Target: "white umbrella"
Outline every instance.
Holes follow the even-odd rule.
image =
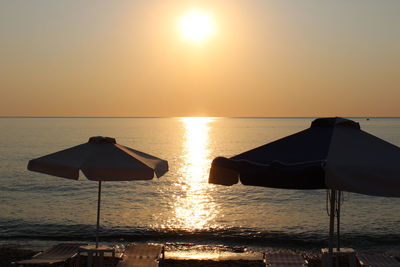
[[[29,161],[28,166],[28,170],[47,174],[64,178],[78,180],[80,170],[89,180],[98,181],[98,201],[97,216],[96,239],[96,247],[98,247],[99,237],[100,208],[101,194],[101,181],[120,181],[143,180],[150,180],[155,176],[160,177],[168,171],[168,162],[153,156],[116,143],[115,138],[97,136],[91,137],[87,143],[76,146]]]

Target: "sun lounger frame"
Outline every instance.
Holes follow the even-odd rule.
[[[129,244],[126,248],[123,256],[121,261],[117,264],[117,267],[154,267],[159,266],[159,262],[164,259],[165,253],[165,249],[163,245],[155,244]]]
[[[263,255],[263,260],[267,267],[295,267],[306,266],[307,262],[302,255],[293,253],[285,252],[264,252]]]
[[[88,245],[85,243],[62,243],[55,245],[48,249],[35,255],[30,259],[14,262],[14,264],[18,266],[45,265],[50,265],[58,263],[66,262],[74,257],[78,254],[78,250],[80,246]]]
[[[361,266],[370,267],[400,267],[400,262],[398,261],[393,257],[387,255],[381,254],[373,254],[361,253],[357,253],[357,257],[358,261]]]

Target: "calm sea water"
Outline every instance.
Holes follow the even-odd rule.
[[[27,162],[31,159],[85,142],[92,136],[100,135],[115,137],[118,143],[146,152],[167,160],[171,170],[163,177],[149,181],[107,182],[103,183],[101,218],[101,241],[108,243],[147,242],[168,243],[170,248],[182,250],[192,248],[237,251],[265,249],[284,249],[315,250],[327,246],[328,224],[324,191],[279,190],[239,185],[229,187],[207,184],[211,160],[217,156],[231,156],[309,127],[313,118],[0,118],[0,243],[17,244],[46,244],[62,240],[66,241],[79,240],[93,242],[96,221],[97,183],[86,179],[82,174],[80,181],[74,181],[31,172],[26,169]],[[393,251],[400,249],[400,199],[375,197],[346,193],[341,218],[342,245],[364,250]],[[400,147],[400,118],[357,118],[363,129]]]

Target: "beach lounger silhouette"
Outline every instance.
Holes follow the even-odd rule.
[[[293,267],[306,266],[307,264],[306,260],[301,255],[292,253],[284,252],[273,252],[269,253],[264,251],[263,256],[263,260],[267,267]]]
[[[42,252],[37,254],[30,259],[26,260],[19,261],[14,263],[18,266],[42,265],[50,265],[58,263],[64,263],[72,259],[76,255],[80,246],[88,245],[85,243],[62,243],[54,246]]]
[[[164,259],[164,245],[148,244],[129,244],[126,248],[123,256],[121,261],[117,264],[117,267],[155,267],[159,266],[159,261]]]
[[[400,262],[398,261],[393,257],[387,256],[388,255],[375,254],[357,253],[357,258],[361,266],[372,267],[400,267]]]

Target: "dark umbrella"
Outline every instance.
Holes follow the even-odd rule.
[[[340,191],[345,191],[377,196],[400,197],[400,148],[361,130],[358,123],[347,119],[335,117],[336,118],[321,118],[313,121],[310,128],[232,157],[229,159],[221,157],[214,159],[210,172],[209,182],[215,184],[232,185],[240,181],[245,185],[249,185],[288,189],[330,189],[330,234],[329,251],[331,256],[333,249],[333,237],[334,219],[335,213],[338,217],[338,226],[340,211]]]
[[[96,239],[96,247],[98,247],[99,237],[100,206],[101,194],[101,181],[120,181],[143,180],[150,180],[155,176],[160,177],[168,171],[168,162],[145,153],[117,144],[115,138],[96,136],[98,137],[91,137],[88,142],[80,145],[51,154],[35,159],[29,161],[28,166],[28,170],[47,174],[69,179],[78,180],[80,170],[89,180],[98,181],[98,201],[97,216]]]

